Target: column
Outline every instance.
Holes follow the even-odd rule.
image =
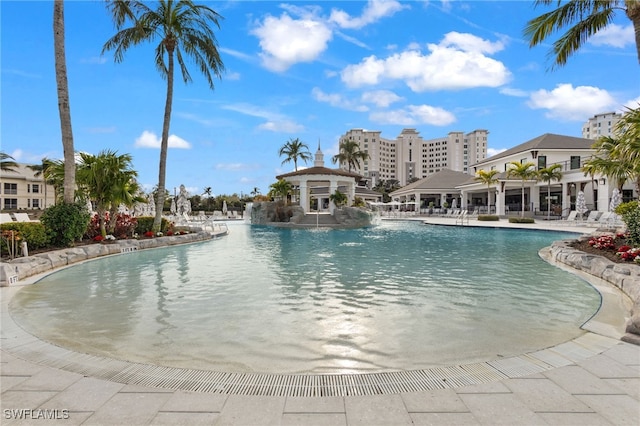
[[[300,181],[299,185],[299,189],[300,205],[303,209],[305,214],[309,213],[310,208],[309,203],[309,197],[307,184],[307,180],[305,179]]]
[[[338,187],[338,183],[334,177],[331,177],[329,183],[329,195],[330,195],[334,194]],[[329,211],[332,216],[336,207],[333,201],[329,200]]]

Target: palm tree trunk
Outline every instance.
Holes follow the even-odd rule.
[[[548,218],[546,219],[550,220],[550,212],[551,208],[550,201],[550,183],[549,181],[548,190],[547,202],[548,208]]]
[[[487,207],[487,213],[488,215],[491,214],[490,211],[490,199],[491,189],[489,184],[488,186],[488,190]]]
[[[521,201],[522,204],[521,209],[521,218],[524,218],[525,205],[525,201],[524,184],[524,179],[522,182]]]
[[[63,186],[64,190],[63,195],[64,202],[69,204],[74,202],[75,198],[75,156],[71,120],[68,86],[65,51],[64,12],[64,0],[54,0],[54,20],[53,18],[54,36],[55,70],[56,76],[58,102],[64,158],[64,181]]]
[[[640,4],[637,2],[626,2],[627,6],[627,10],[626,13],[629,19],[632,21],[634,29],[635,38],[638,60],[640,63]]]
[[[168,60],[167,85],[167,92],[164,115],[159,167],[158,190],[156,204],[156,213],[153,225],[153,229],[156,233],[161,230],[161,225],[165,195],[166,177],[166,166],[168,146],[168,140],[170,128],[170,124],[172,105],[173,89],[174,59],[173,55],[174,51],[173,46],[167,46]]]

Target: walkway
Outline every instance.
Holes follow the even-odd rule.
[[[460,375],[452,384],[444,381],[431,390],[363,395],[346,395],[315,397],[285,396],[256,396],[233,393],[197,392],[164,388],[161,380],[156,388],[101,379],[85,372],[69,371],[70,360],[54,358],[62,350],[31,337],[28,342],[16,341],[25,332],[15,328],[6,308],[17,288],[0,288],[2,323],[0,359],[1,424],[136,425],[156,424],[283,425],[376,425],[429,424],[462,425],[471,424],[546,425],[637,425],[640,421],[640,347],[621,342],[616,338],[588,332],[573,341],[499,363],[503,378],[486,378],[469,372],[467,381]],[[563,228],[554,223],[551,229],[592,232],[595,228]],[[450,224],[448,218],[426,218],[429,223]],[[528,359],[531,363],[524,369],[520,359]],[[502,221],[489,226],[510,226]],[[154,367],[149,367],[149,375],[154,376]]]

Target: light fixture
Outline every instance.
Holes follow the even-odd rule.
[[[601,185],[605,185],[606,181],[603,177],[602,180],[601,178],[599,182],[600,184]]]

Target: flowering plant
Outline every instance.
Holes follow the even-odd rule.
[[[156,236],[161,237],[163,236],[163,233],[162,232],[158,232],[157,231]]]
[[[620,252],[617,253],[622,259],[630,261],[634,261],[638,259],[639,256],[640,258],[640,248],[629,248],[629,249],[623,252],[618,251]]]
[[[116,237],[110,234],[105,236],[105,240],[112,241],[116,240]]]
[[[173,231],[169,230],[170,231],[167,231],[166,235],[169,236],[170,236],[174,235]]]
[[[591,237],[588,242],[588,244],[595,248],[600,249],[615,249],[614,239],[612,236],[604,235],[597,237]]]
[[[93,238],[94,241],[101,242],[101,241],[105,239],[104,238],[102,235],[98,235]]]
[[[153,237],[154,235],[153,231],[148,231],[144,233],[144,236],[147,237]]]

